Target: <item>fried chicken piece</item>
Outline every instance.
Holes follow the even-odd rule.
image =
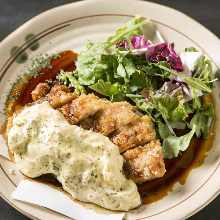
[[[106,105],[107,101],[104,100],[99,98],[93,94],[88,94],[90,95],[82,95],[70,103],[66,105],[62,106],[60,110],[66,118],[71,124],[77,124],[81,121],[85,120],[85,119],[94,115],[99,111],[103,109],[104,109],[105,105]]]
[[[125,163],[125,169],[128,173],[128,176],[132,179],[137,183],[141,183],[147,181],[157,178],[162,177],[165,173],[166,172],[165,167],[161,145],[159,140],[154,140],[147,144],[142,147],[140,146],[129,150],[124,153],[123,156],[126,162]]]
[[[46,83],[39,83],[31,93],[32,96],[32,100],[35,101],[36,101],[46,96],[47,94],[50,90],[50,86]]]
[[[120,129],[120,127],[124,126],[138,119],[139,117],[134,111],[134,107],[128,103],[126,102],[117,102],[113,103],[109,102],[109,103],[103,111],[100,111],[97,116],[95,122],[95,131],[99,132],[107,136],[109,135],[116,130]]]
[[[50,104],[53,108],[58,108],[68,103],[77,97],[77,95],[71,92],[70,91],[67,86],[63,85],[55,84],[50,91],[48,95],[48,100]]]
[[[155,140],[156,136],[153,124],[150,117],[139,114],[136,108],[127,102],[117,102],[113,103],[107,100],[99,98],[93,94],[77,96],[73,93],[64,85],[54,85],[49,92],[49,85],[45,83],[40,83],[32,93],[33,101],[41,100],[45,95],[51,105],[59,110],[71,124],[78,124],[85,129],[91,129],[110,137],[113,143],[117,145],[125,160],[125,169],[128,173],[128,176],[137,183],[141,183],[147,181],[164,176],[165,171],[165,166],[162,151],[159,140]]]
[[[142,117],[134,122],[120,128],[117,132],[112,138],[113,143],[117,145],[118,145],[119,149],[121,153],[131,148],[141,145],[143,145],[155,139],[156,135],[152,121],[150,117],[146,115]]]

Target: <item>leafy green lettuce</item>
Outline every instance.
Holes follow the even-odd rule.
[[[208,133],[212,122],[214,117],[214,109],[212,104],[210,104],[205,107],[201,108],[198,112],[196,112],[190,122],[189,126],[192,130],[193,127],[195,127],[195,132],[197,136],[197,137],[201,137],[202,135],[205,139],[208,135]]]
[[[163,142],[162,147],[163,145],[164,158],[169,159],[176,157],[183,151],[187,149],[194,134],[195,134],[199,137],[203,136],[204,138],[207,137],[214,115],[213,105],[209,104],[198,111],[194,115],[191,120],[189,124],[185,121],[190,118],[188,117],[193,113],[192,104],[180,102],[177,98],[169,96],[159,97],[154,97],[148,100],[146,100],[142,95],[136,95],[128,94],[127,96],[133,101],[134,101],[137,107],[151,116],[155,122],[156,126],[159,136]],[[186,134],[181,136],[177,136],[173,129],[178,128],[183,128],[185,129],[187,125],[192,130]]]
[[[106,56],[110,57],[104,44],[96,43],[98,44],[88,43],[85,48],[80,54],[77,61],[76,66],[77,67],[76,74],[81,85],[91,85],[93,84],[100,79],[104,78],[107,72],[109,72],[110,74],[109,68],[110,62],[114,62],[111,60],[106,59]]]
[[[154,122],[157,130],[158,136],[163,142],[163,149],[165,158],[173,158],[178,156],[182,151],[186,150],[194,134],[198,137],[207,137],[213,114],[213,107],[204,107],[201,97],[206,94],[211,93],[215,79],[211,62],[206,56],[202,56],[198,61],[193,72],[187,74],[173,70],[170,65],[166,60],[151,62],[146,58],[145,54],[134,54],[128,49],[117,47],[118,42],[124,40],[129,43],[132,36],[140,35],[144,34],[142,30],[146,20],[140,17],[136,17],[120,28],[104,42],[94,43],[89,42],[79,55],[76,64],[76,70],[71,73],[66,73],[62,72],[58,77],[61,82],[75,88],[78,94],[85,93],[88,88],[114,101],[128,100],[134,103],[140,111],[150,116]],[[174,89],[183,89],[175,94],[172,89],[174,83]],[[186,48],[186,51],[198,51],[194,48]],[[164,85],[171,86],[164,91],[162,89]],[[177,130],[182,130],[182,136],[178,136]]]
[[[111,100],[116,101],[123,100],[124,98],[125,91],[123,90],[127,89],[122,86],[124,85],[121,85],[118,83],[117,82],[112,84],[113,83],[107,82],[109,81],[105,82],[102,80],[98,80],[98,82],[88,87],[100,94],[110,98]]]
[[[186,150],[188,147],[193,136],[196,130],[194,125],[192,129],[189,133],[188,133],[184,135],[179,137],[175,136],[169,136],[163,140],[163,150],[164,158],[169,159],[177,157],[181,152]]]

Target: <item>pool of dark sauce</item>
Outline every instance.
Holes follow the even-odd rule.
[[[172,189],[175,183],[179,182],[180,184],[184,184],[186,180],[192,169],[199,167],[203,163],[208,151],[209,151],[213,144],[214,135],[214,121],[212,127],[206,140],[202,139],[194,138],[191,143],[188,149],[175,159],[165,161],[166,169],[167,171],[164,177],[138,185],[138,189],[140,193],[143,200],[143,203],[148,204],[159,200],[168,194]],[[18,97],[15,99],[11,99],[9,98],[7,103],[6,108],[7,117],[10,118],[14,112],[20,109],[24,105],[32,102],[31,92],[37,84],[46,80],[54,80],[58,72],[62,69],[65,71],[71,71],[75,69],[75,65],[73,61],[78,55],[71,51],[65,51],[60,54],[57,58],[51,60],[51,67],[42,69],[40,75],[36,77],[29,78],[26,83],[22,83],[22,82],[15,84],[10,94],[10,97]],[[58,182],[52,175],[46,175],[37,179],[38,181],[46,183],[58,187],[62,186]],[[213,99],[211,95],[207,95],[203,100],[204,104],[213,103]],[[6,134],[6,126],[5,125],[0,133]],[[13,155],[11,155],[12,161],[13,159]]]

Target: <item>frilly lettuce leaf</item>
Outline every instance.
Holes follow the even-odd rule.
[[[76,64],[77,69],[76,72],[79,81],[81,85],[89,85],[93,84],[99,79],[104,77],[104,75],[108,69],[108,64],[105,59],[105,61],[103,61],[103,55],[108,54],[107,52],[104,44],[98,44],[88,43],[86,47],[87,48],[83,50],[78,57]]]
[[[163,146],[162,144],[163,154],[165,159],[170,159],[178,157],[178,156],[181,152],[186,150],[190,144],[190,142],[196,130],[195,126],[193,126],[192,130],[188,133],[184,135],[179,137],[175,136],[169,136],[163,140]]]
[[[204,108],[199,110],[199,111],[195,113],[192,119],[191,119],[189,127],[191,128],[195,127],[195,131],[198,138],[199,137],[203,136],[205,139],[208,135],[208,134],[211,124],[213,120],[214,114],[214,109],[212,104],[209,104],[208,106]]]
[[[204,55],[198,60],[198,61],[196,65],[195,64],[195,69],[193,75],[194,78],[198,78],[199,79],[204,83],[211,89],[213,88],[213,82],[216,80],[215,77],[212,64],[210,60]]]
[[[159,135],[162,140],[167,138],[167,137],[172,135],[170,131],[165,123],[161,122],[161,120],[159,120],[157,121],[158,131]]]
[[[152,100],[154,104],[156,109],[161,113],[161,115],[169,121],[174,122],[179,121],[183,121],[187,118],[189,113],[190,113],[186,103],[184,103],[176,97],[165,95],[167,96],[155,97]]]

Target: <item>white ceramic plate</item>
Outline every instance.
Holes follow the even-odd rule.
[[[0,120],[1,124],[4,119],[3,109],[6,95],[11,85],[29,62],[31,57],[41,53],[61,51],[67,49],[79,50],[85,42],[87,40],[97,41],[105,38],[119,26],[127,21],[134,15],[139,15],[150,18],[157,24],[159,29],[168,41],[175,42],[178,51],[188,46],[194,46],[201,49],[214,61],[217,66],[220,66],[220,44],[219,39],[201,25],[185,15],[175,10],[153,3],[130,0],[113,0],[109,1],[97,0],[91,0],[65,5],[51,10],[41,14],[23,25],[1,42],[0,47]],[[165,219],[174,220],[187,218],[202,208],[214,199],[220,193],[220,136],[217,132],[212,149],[202,166],[192,171],[184,186],[176,184],[172,192],[161,200],[129,213],[129,219],[134,219],[139,220],[143,219],[158,220]],[[19,202],[13,201],[10,196],[18,183],[20,178],[20,174],[12,175],[10,170],[13,166],[12,163],[0,157],[0,193],[3,198],[19,211],[33,219],[43,220],[44,219],[63,220],[67,218],[46,209]],[[217,85],[214,92],[217,113],[220,111],[219,95],[219,86]],[[216,124],[216,130],[219,131],[219,119],[217,115]],[[13,47],[19,47],[19,53],[15,55]]]

